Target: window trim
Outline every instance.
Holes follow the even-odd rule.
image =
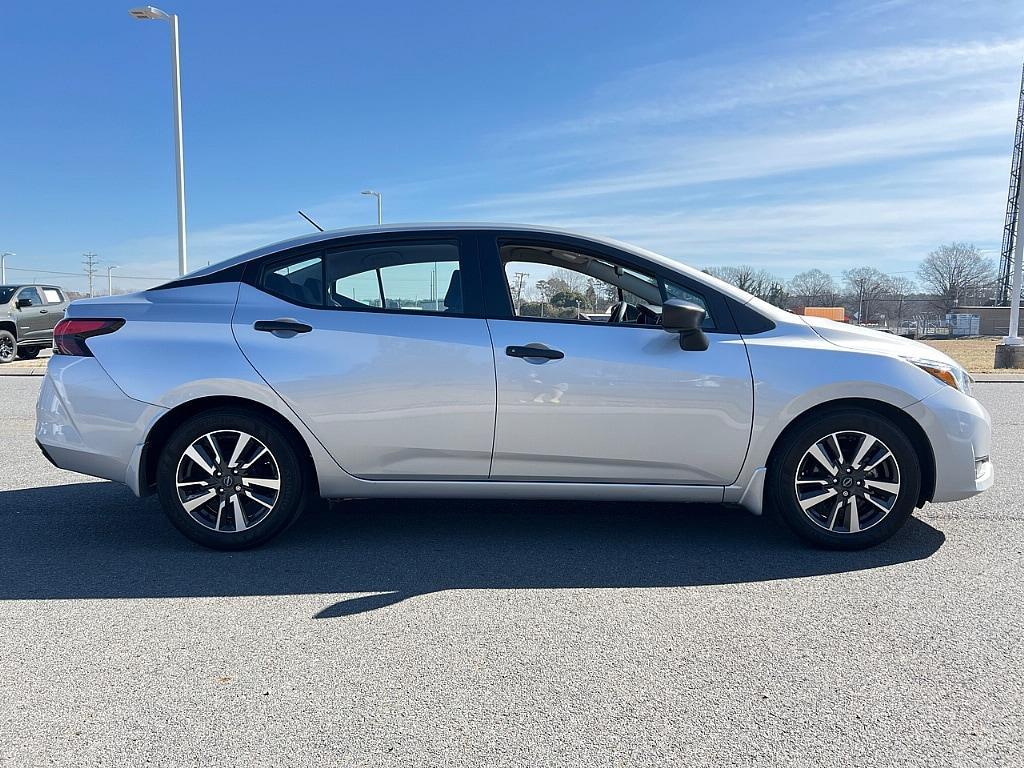
[[[38,286],[22,286],[17,292],[14,297],[15,304],[23,298],[26,292],[31,291],[35,292],[36,298],[33,302],[32,308],[46,306],[46,303],[40,295]]]
[[[61,288],[54,286],[41,286],[39,287],[43,292],[43,298],[46,299],[46,291],[48,290],[56,292],[60,299],[55,302],[44,301],[45,306],[55,306],[61,304],[66,303],[66,296]]]
[[[404,316],[431,316],[453,318],[485,319],[479,252],[476,240],[468,230],[426,230],[421,232],[407,231],[344,236],[336,239],[320,241],[266,255],[247,263],[241,281],[268,295],[291,304],[313,310],[374,313]],[[398,247],[404,244],[421,244],[432,241],[455,245],[459,254],[459,268],[462,276],[463,312],[457,313],[438,310],[406,310],[381,307],[336,307],[326,305],[326,254],[330,251],[371,247]],[[275,265],[304,258],[319,257],[321,262],[322,303],[316,305],[303,302],[267,290],[262,284],[263,276]]]
[[[570,236],[557,234],[546,235],[502,230],[490,230],[480,232],[480,238],[487,238],[479,246],[485,270],[485,282],[498,282],[497,286],[485,284],[489,318],[530,322],[549,322],[601,327],[623,327],[662,330],[660,326],[647,326],[630,323],[596,323],[592,321],[558,318],[542,318],[516,315],[501,255],[501,249],[507,245],[535,246],[548,248],[555,247],[609,261],[654,277],[662,296],[662,301],[666,301],[665,281],[672,282],[703,297],[716,327],[703,329],[706,333],[723,334],[734,334],[738,332],[726,297],[713,289],[680,273],[669,270],[629,252]]]

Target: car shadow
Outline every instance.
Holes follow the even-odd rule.
[[[804,546],[774,521],[724,506],[655,504],[421,500],[348,502],[304,515],[290,530],[261,549],[235,553],[214,552],[193,545],[170,526],[153,498],[140,502],[123,486],[103,481],[0,492],[0,599],[154,598],[304,594],[358,594],[327,605],[315,615],[319,618],[346,616],[380,608],[419,595],[453,589],[512,589],[680,587],[766,581],[872,569],[930,557],[944,542],[944,534],[915,517],[891,541],[862,552],[827,552]]]

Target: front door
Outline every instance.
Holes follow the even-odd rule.
[[[486,479],[490,466],[495,410],[494,362],[486,321],[479,316],[479,274],[458,237],[449,233],[447,238],[369,242],[304,252],[265,264],[254,285],[242,284],[233,321],[234,332],[243,353],[348,473],[365,479]]]
[[[48,312],[38,290],[34,287],[25,287],[20,290],[16,298],[16,302],[30,301],[32,306],[26,306],[16,309],[19,343],[31,341],[44,341],[48,339]]]
[[[735,482],[745,457],[751,432],[753,397],[751,373],[743,339],[712,315],[705,325],[710,344],[706,351],[683,351],[677,334],[669,334],[658,325],[663,297],[681,298],[710,307],[702,295],[634,266],[618,264],[605,253],[598,258],[560,246],[511,242],[497,245],[503,274],[509,286],[510,318],[488,320],[495,353],[498,402],[491,479],[725,485]]]

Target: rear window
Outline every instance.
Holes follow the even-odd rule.
[[[63,302],[63,296],[59,290],[51,288],[43,288],[42,290],[45,302],[49,304],[57,304]]]
[[[323,306],[322,260],[319,255],[311,256],[307,254],[271,264],[264,272],[261,283],[263,289],[284,299],[311,306]]]

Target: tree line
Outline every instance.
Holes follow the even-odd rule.
[[[855,317],[865,324],[883,321],[897,324],[904,319],[923,314],[944,315],[962,307],[993,304],[997,281],[996,265],[972,244],[953,242],[936,248],[924,258],[916,271],[916,280],[903,274],[890,274],[873,267],[861,266],[844,270],[839,281],[817,267],[801,272],[788,281],[781,280],[766,270],[748,266],[706,268],[706,272],[779,307],[792,310],[810,306],[821,307],[845,307],[848,317]]]

